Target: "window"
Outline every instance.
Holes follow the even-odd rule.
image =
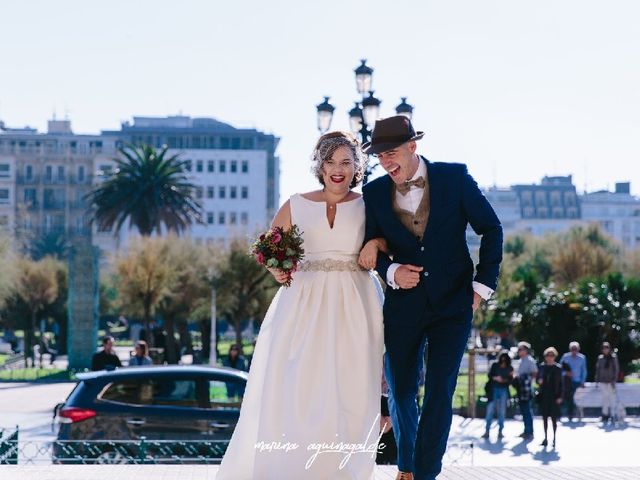
[[[5,177],[3,178],[9,177],[10,171],[10,165],[8,164],[0,164],[0,177]]]
[[[193,171],[192,170],[192,161],[190,160],[186,160],[185,163],[185,170],[189,172]]]
[[[201,172],[203,172],[203,161],[201,160],[197,160],[196,165],[196,171],[200,173]]]
[[[115,382],[108,386],[100,398],[102,401],[140,405],[180,406],[189,407],[198,407],[196,380],[176,380],[164,379],[144,380],[134,380]]]
[[[203,188],[201,187],[196,187],[196,198],[198,199],[202,199],[203,195]]]
[[[245,383],[241,379],[229,378],[218,380],[213,380],[209,382],[209,401],[211,409],[220,409],[239,408],[245,391]]]
[[[218,198],[223,199],[227,198],[226,197],[226,187],[224,186],[220,186],[219,189]]]
[[[236,225],[237,223],[237,213],[235,212],[230,212],[230,216],[229,223],[232,225]]]
[[[248,188],[247,186],[243,186],[241,190],[241,198],[244,199],[248,199]]]
[[[65,170],[64,166],[58,166],[57,171],[57,179],[60,180],[64,180],[65,178]]]
[[[226,171],[226,161],[224,160],[220,160],[219,163],[219,172],[221,173],[225,173]]]
[[[231,173],[237,173],[237,162],[236,160],[232,160],[230,163],[230,169]]]
[[[218,224],[222,225],[225,224],[225,212],[219,212],[218,217]]]
[[[241,215],[241,224],[243,225],[247,225],[248,223],[248,213],[246,212],[242,212]]]
[[[4,204],[9,203],[9,189],[0,189],[0,204]]]
[[[77,175],[79,183],[80,182],[84,182],[85,180],[85,168],[83,165],[79,165],[81,166],[78,166],[78,170]]]
[[[27,180],[31,180],[33,177],[33,166],[31,165],[26,165],[25,168],[25,176]]]
[[[47,165],[45,169],[45,180],[50,181],[52,180],[53,176],[53,169],[51,165]]]
[[[37,196],[36,189],[29,188],[24,190],[24,203],[31,206],[35,206],[37,202]]]
[[[106,176],[110,175],[112,172],[112,165],[107,164],[103,164],[99,166],[99,171],[101,175]]]
[[[249,167],[249,165],[247,160],[243,160],[241,164],[241,169],[242,173],[248,173]]]
[[[214,172],[214,161],[212,160],[208,160],[207,165],[207,171],[211,173]]]
[[[209,224],[213,224],[214,222],[214,213],[212,212],[207,212],[207,223]]]
[[[209,199],[213,199],[214,197],[214,187],[212,186],[208,186],[207,189],[207,198]]]
[[[231,186],[230,189],[230,198],[232,199],[236,199],[237,197],[237,187],[235,186]]]

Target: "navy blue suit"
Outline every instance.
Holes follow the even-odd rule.
[[[380,251],[375,268],[385,282],[390,263],[411,264],[423,267],[418,285],[410,289],[386,289],[384,307],[384,329],[386,352],[386,373],[391,395],[391,414],[398,447],[398,466],[400,471],[414,472],[415,480],[432,480],[440,472],[450,427],[452,412],[451,405],[461,359],[469,336],[473,314],[473,279],[495,290],[502,258],[503,233],[500,221],[464,165],[432,162],[420,157],[427,165],[430,201],[430,211],[426,228],[421,241],[402,224],[392,208],[393,180],[386,174],[363,187],[366,215],[365,243],[371,239],[381,237],[387,241],[392,258]],[[418,373],[425,341],[427,345],[427,364],[422,415],[418,414],[416,399],[418,388]],[[482,236],[479,259],[475,272],[466,241],[466,229],[469,223],[477,234]]]

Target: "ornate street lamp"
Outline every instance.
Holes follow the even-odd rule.
[[[370,141],[372,129],[380,115],[381,100],[375,97],[372,87],[373,69],[366,64],[366,59],[362,59],[360,65],[354,69],[357,93],[363,98],[355,103],[354,107],[348,112],[350,129],[354,135],[359,136],[363,144]],[[324,101],[316,106],[317,112],[318,129],[322,135],[330,129],[335,107],[329,103],[329,97],[324,97]],[[412,117],[413,107],[406,102],[407,97],[402,97],[402,101],[396,108],[396,114]],[[368,177],[378,165],[370,162],[362,182],[367,183]]]

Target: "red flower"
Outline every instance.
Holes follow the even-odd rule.
[[[276,254],[276,259],[280,262],[284,261],[286,257],[286,256],[285,252],[281,251],[278,251]]]

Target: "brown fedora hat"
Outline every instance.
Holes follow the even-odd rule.
[[[372,134],[371,141],[363,144],[362,149],[365,154],[374,154],[384,152],[390,150],[410,141],[420,140],[424,136],[424,132],[420,131],[416,132],[413,127],[410,119],[402,115],[398,115],[376,121]]]

